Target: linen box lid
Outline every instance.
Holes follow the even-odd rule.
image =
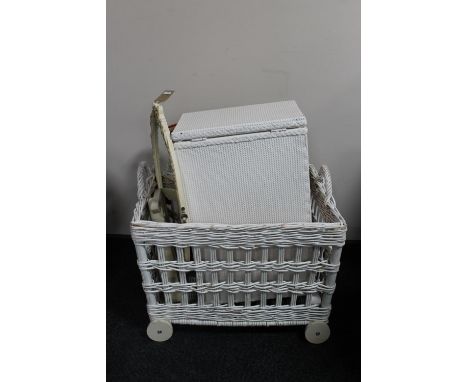
[[[294,100],[226,108],[186,113],[183,114],[180,119],[171,135],[173,142],[198,139],[237,135],[268,131],[275,129],[283,129],[305,127],[307,124],[306,118],[302,113]]]

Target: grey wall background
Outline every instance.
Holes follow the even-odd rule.
[[[328,164],[334,181],[334,194],[339,208],[349,224],[348,239],[360,239],[360,0],[294,0],[290,1],[244,0],[197,0],[193,1],[171,0],[107,0],[107,232],[127,234],[136,196],[136,168],[140,160],[151,160],[151,146],[149,138],[149,116],[152,101],[164,88],[175,89],[176,93],[165,106],[168,123],[176,123],[183,112],[291,99],[295,99],[308,120],[310,161],[316,165]]]

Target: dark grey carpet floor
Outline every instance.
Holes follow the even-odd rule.
[[[107,379],[111,381],[307,381],[360,381],[360,241],[348,241],[343,250],[340,270],[337,280],[337,287],[333,300],[333,309],[330,319],[331,335],[328,341],[320,345],[309,344],[304,338],[304,327],[246,328],[199,327],[174,325],[174,336],[166,343],[155,343],[146,337],[148,319],[145,306],[146,301],[141,286],[141,277],[136,264],[136,257],[130,236],[107,236]]]

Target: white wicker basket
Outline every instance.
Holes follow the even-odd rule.
[[[327,339],[329,334],[328,321],[342,247],[345,242],[346,224],[336,207],[332,194],[331,178],[326,167],[322,166],[319,172],[310,166],[311,212],[311,223],[225,225],[221,224],[191,223],[184,224],[155,222],[150,219],[148,200],[156,186],[153,170],[143,162],[138,168],[138,199],[131,225],[131,231],[143,280],[143,288],[146,294],[148,315],[151,321],[147,332],[152,340],[161,341],[168,339],[172,334],[171,323],[201,325],[248,326],[291,325],[308,325],[305,336],[310,342],[319,343]]]
[[[295,101],[286,101],[195,112],[183,114],[171,135],[180,173],[182,191],[186,197],[187,222],[237,224],[253,223],[257,224],[270,223],[310,222],[310,192],[308,178],[308,170],[309,162],[307,140],[307,121]]]
[[[345,241],[346,224],[337,209],[332,195],[331,178],[325,166],[318,172],[306,163],[306,185],[299,179],[286,187],[292,191],[283,195],[280,205],[290,206],[291,211],[303,211],[309,215],[295,223],[284,220],[284,210],[278,209],[279,218],[270,215],[274,208],[269,207],[268,224],[239,224],[185,223],[187,219],[187,186],[181,175],[179,158],[173,144],[161,104],[170,97],[173,91],[165,91],[154,101],[151,119],[154,170],[142,162],[138,170],[138,200],[131,225],[131,232],[135,244],[151,321],[147,331],[150,338],[160,342],[172,336],[171,323],[205,325],[245,326],[267,325],[298,325],[307,324],[306,339],[318,344],[328,338],[329,329],[326,323],[331,310],[331,300],[342,247]],[[246,121],[246,110],[254,123],[253,130],[264,129],[269,136],[262,140],[272,140],[269,124],[265,124],[264,114],[270,115],[270,122],[291,128],[285,136],[299,137],[304,140],[304,128],[295,129],[293,118],[279,118],[301,114],[294,103],[279,106],[271,105],[266,107],[229,111],[234,117],[216,112],[208,119],[204,113],[200,121],[200,127],[212,119],[211,127],[220,125],[218,120]],[[161,168],[158,142],[160,130],[169,153],[172,177],[164,177]],[[304,172],[303,157],[291,155],[292,161],[286,165],[295,175]],[[206,134],[197,128],[197,123],[190,123],[194,130],[178,130],[184,134]],[[245,131],[245,126],[231,123],[227,129]],[[236,143],[244,142],[244,137],[228,137]],[[188,144],[190,151],[195,148],[197,142],[179,143]],[[257,175],[269,167],[267,163],[256,171]],[[213,131],[222,135],[227,132],[224,127]],[[259,193],[257,202],[261,205],[265,195]],[[242,186],[249,190],[249,185],[244,178]],[[300,197],[305,189],[308,193],[307,198]],[[297,124],[303,124],[304,120],[298,117]],[[272,145],[268,144],[264,151],[270,150]],[[291,168],[295,162],[300,169]],[[212,155],[207,152],[200,157]],[[300,192],[293,191],[296,185]],[[308,208],[304,210],[305,200]]]

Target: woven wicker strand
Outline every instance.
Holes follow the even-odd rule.
[[[345,242],[346,224],[339,212],[333,199],[330,173],[324,165],[318,171],[310,165],[310,185],[312,197],[312,223],[264,224],[232,225],[191,223],[183,224],[150,222],[147,200],[156,187],[153,170],[142,161],[137,172],[138,199],[131,225],[131,232],[136,248],[138,266],[142,274],[143,288],[147,297],[147,309],[151,321],[163,319],[178,324],[235,326],[304,325],[312,321],[328,322],[331,309],[331,299],[336,286],[336,278],[340,263],[341,250]],[[179,276],[171,281],[169,276],[174,274]]]

